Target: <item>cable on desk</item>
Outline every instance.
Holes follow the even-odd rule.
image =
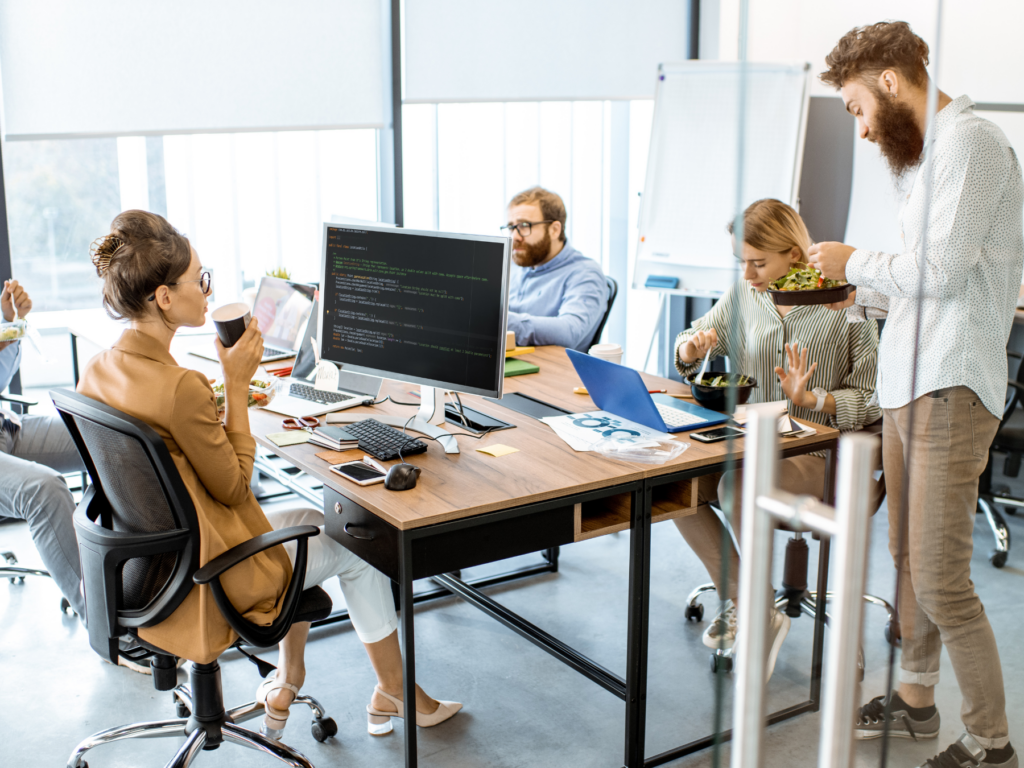
[[[425,440],[439,441],[442,438],[423,435],[417,437],[409,436],[407,432],[407,426],[417,417],[414,415],[407,420],[403,426],[402,433],[408,438],[397,449],[401,463],[407,463],[402,454],[402,448],[409,443],[418,439]],[[459,433],[451,432],[444,436],[451,436],[455,437],[462,436],[469,437],[475,439],[480,439],[489,434],[497,429],[497,427],[492,427],[478,434],[473,434],[469,432],[465,432]]]
[[[420,403],[408,403],[395,400],[389,394],[383,398],[366,404],[370,406],[379,405],[388,401],[392,402],[397,405],[402,406],[418,407]]]

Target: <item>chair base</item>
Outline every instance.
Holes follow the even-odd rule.
[[[995,568],[1002,568],[1006,564],[1010,547],[1010,531],[1002,515],[995,507],[995,503],[1009,504],[1014,503],[1020,504],[1019,500],[1008,498],[978,496],[978,509],[985,517],[992,531],[995,545],[989,554],[989,560]]]
[[[2,551],[0,555],[3,561],[0,565],[0,578],[7,577],[12,584],[19,580],[24,583],[25,576],[32,575],[32,576],[51,577],[51,575],[48,571],[17,566],[18,561],[14,553],[10,551]]]
[[[135,723],[101,731],[82,741],[69,756],[67,768],[89,768],[84,756],[89,751],[106,743],[135,738],[188,737],[167,764],[167,768],[188,768],[203,750],[215,750],[224,742],[236,744],[267,754],[294,768],[313,768],[312,763],[297,750],[259,733],[240,727],[238,723],[264,715],[264,707],[260,702],[252,701],[227,711],[223,709],[219,665],[215,662],[206,665],[193,664],[190,673],[190,684],[178,685],[172,692],[177,719]],[[316,741],[324,741],[337,733],[337,727],[333,719],[329,718],[318,701],[311,696],[299,695],[293,703],[309,706],[313,715],[312,732]]]

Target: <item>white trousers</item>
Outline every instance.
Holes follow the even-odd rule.
[[[398,622],[389,580],[379,571],[323,533],[324,517],[320,511],[309,508],[297,508],[267,513],[267,518],[275,530],[298,525],[313,525],[321,528],[321,534],[308,539],[307,563],[305,581],[306,588],[323,583],[328,578],[337,575],[349,611],[352,624],[359,639],[365,644],[380,642],[398,629]],[[296,557],[296,542],[283,545],[293,565]]]

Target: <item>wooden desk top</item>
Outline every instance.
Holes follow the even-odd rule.
[[[307,444],[280,448],[266,440],[265,433],[281,431],[281,416],[267,411],[251,411],[251,430],[259,443],[398,528],[409,529],[620,484],[717,463],[726,453],[726,442],[705,445],[679,436],[691,446],[679,458],[662,466],[639,464],[610,459],[593,452],[576,453],[541,422],[475,396],[462,396],[465,405],[515,424],[516,428],[487,435],[481,439],[458,438],[461,454],[445,454],[441,446],[429,440],[427,452],[410,457],[408,461],[424,468],[416,488],[402,492],[387,491],[382,484],[361,487],[331,473],[326,462],[314,456],[325,449]],[[524,392],[545,401],[579,412],[596,408],[590,398],[572,393],[581,383],[562,347],[547,347],[523,358],[540,365],[541,373],[507,378],[505,392]],[[838,437],[838,431],[816,425],[816,436],[784,439],[784,445],[826,443]],[[361,408],[369,418],[378,413],[413,416],[414,408],[389,403]],[[386,380],[382,393],[406,402],[414,399],[409,393],[413,386]],[[651,388],[666,388],[671,393],[686,393],[684,384],[644,374]],[[476,448],[497,444],[518,448],[518,452],[498,458],[478,452]]]
[[[268,411],[250,410],[250,427],[258,443],[398,528],[409,529],[630,482],[717,463],[726,455],[728,443],[701,444],[682,433],[676,438],[691,445],[679,458],[662,465],[637,464],[608,458],[593,452],[576,453],[541,422],[475,396],[463,396],[466,405],[515,424],[517,428],[493,433],[478,440],[470,437],[458,438],[461,454],[446,454],[438,443],[427,440],[428,450],[407,460],[423,468],[417,487],[405,492],[390,492],[381,484],[360,487],[330,472],[328,463],[314,455],[327,449],[306,444],[281,448],[266,440],[266,433],[281,432],[281,415]],[[535,353],[522,357],[540,366],[540,373],[506,378],[504,392],[522,392],[574,412],[597,409],[590,397],[575,394],[572,389],[582,384],[562,347],[539,347]],[[178,334],[170,350],[179,364],[219,378],[220,364],[187,353],[191,349],[213,347],[210,335]],[[123,326],[97,314],[72,328],[72,332],[105,348],[116,339]],[[814,424],[817,434],[806,438],[783,438],[783,446],[825,444],[838,437],[837,430]],[[358,408],[370,418],[379,413],[413,416],[415,409],[390,402],[377,406]],[[386,380],[382,392],[406,403],[417,399],[408,393],[416,387],[401,382]],[[682,383],[647,374],[640,374],[650,388],[667,389],[670,394],[689,392]],[[518,452],[496,458],[475,449],[497,444],[518,448]],[[738,441],[737,459],[743,457],[743,440]],[[449,425],[450,432],[462,431]]]

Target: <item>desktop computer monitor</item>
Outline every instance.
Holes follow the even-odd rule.
[[[500,398],[503,384],[510,256],[509,238],[330,223],[324,224],[318,336],[322,358],[348,370],[448,390]]]

